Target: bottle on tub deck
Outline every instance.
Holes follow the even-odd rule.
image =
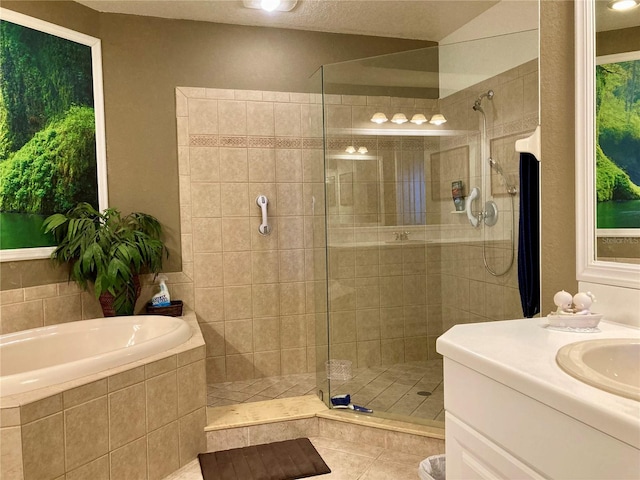
[[[152,306],[157,307],[171,306],[170,295],[165,282],[169,279],[164,275],[158,275],[157,279],[159,283],[159,292],[154,295],[151,300]]]

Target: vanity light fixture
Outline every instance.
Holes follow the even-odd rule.
[[[640,0],[611,0],[608,4],[608,8],[612,10],[621,11],[626,11],[636,7],[640,4]]]
[[[429,123],[438,126],[443,124],[447,122],[447,121],[444,115],[437,113],[439,114],[434,114],[429,121]]]
[[[395,114],[394,114],[391,120],[392,123],[395,123],[399,125],[407,122],[408,120],[404,113],[397,113]]]
[[[368,153],[368,151],[367,147],[363,146],[359,147],[358,150],[357,150],[359,154],[364,154]]]
[[[356,151],[355,147],[351,145],[350,145],[346,147],[345,152],[351,154],[355,153]]]
[[[381,124],[386,122],[389,120],[388,119],[385,114],[381,112],[377,112],[372,116],[371,121],[372,122],[377,124]]]
[[[417,124],[415,125],[420,125],[428,121],[424,114],[414,114],[410,121],[412,123]]]
[[[263,10],[269,12],[277,11],[284,12],[291,11],[297,4],[298,0],[242,0],[243,5],[245,8],[258,9]]]

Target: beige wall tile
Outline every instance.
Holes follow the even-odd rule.
[[[279,281],[279,262],[278,251],[274,250],[268,250],[266,251],[255,251],[251,252],[252,264],[252,283],[254,284],[275,283]]]
[[[251,318],[252,309],[251,294],[251,286],[232,286],[224,288],[224,311],[226,320],[244,319]]]
[[[281,369],[282,375],[285,375],[299,373],[304,373],[307,371],[306,352],[306,348],[294,348],[292,349],[283,349],[281,352]]]
[[[67,470],[71,470],[108,453],[109,447],[108,430],[109,426],[107,396],[96,399],[64,411],[65,421],[65,454]]]
[[[274,107],[272,102],[253,102],[249,101],[247,104],[247,134],[256,136],[259,135],[273,136],[275,132]]]
[[[246,380],[254,378],[253,354],[247,354],[229,355],[226,356],[226,381],[235,381]]]
[[[0,427],[4,427],[21,426],[21,416],[20,407],[12,407],[10,408],[4,408],[0,409]]]
[[[249,181],[262,183],[267,182],[275,182],[275,150],[271,149],[263,149],[249,148],[248,153]]]
[[[318,436],[318,418],[312,418],[288,421],[252,426],[248,427],[249,433],[249,445],[256,445],[304,437]]]
[[[220,184],[216,183],[192,183],[191,188],[191,197],[192,213],[194,217],[219,217],[222,213],[222,203],[221,194],[227,194],[227,192],[221,192]]]
[[[188,151],[189,153],[189,162],[190,168],[188,174],[190,173],[192,182],[216,182],[220,181],[220,159],[218,147],[190,147]]]
[[[265,317],[263,318],[253,318],[253,325],[254,352],[260,352],[278,350],[280,349],[280,322],[279,317]]]
[[[207,383],[219,383],[227,381],[226,372],[226,357],[222,356],[220,357],[209,357],[206,359],[207,379]]]
[[[53,414],[63,410],[62,394],[57,394],[34,402],[23,405],[20,408],[20,417],[22,424],[26,424]]]
[[[206,381],[205,360],[198,361],[177,369],[178,399],[178,417],[182,417],[206,406]]]
[[[385,431],[380,429],[334,421],[322,418],[318,418],[319,436],[340,440],[360,443],[371,446],[386,447]]]
[[[299,183],[303,181],[302,158],[302,150],[296,149],[276,149],[276,181],[279,183]]]
[[[197,288],[210,287],[218,287],[223,285],[223,258],[221,253],[196,253],[194,256],[194,282]]]
[[[147,438],[143,437],[120,448],[115,450],[110,453],[110,466],[112,479],[140,480],[147,480]]]
[[[280,311],[281,315],[304,314],[306,307],[306,290],[304,282],[299,282],[295,283],[280,283]]]
[[[405,360],[405,355],[404,338],[397,338],[393,339],[381,339],[381,361],[383,365],[389,365],[399,363],[403,363]]]
[[[420,336],[418,337],[409,337],[405,338],[405,361],[422,361],[427,360],[428,356],[427,341],[427,336]]]
[[[57,284],[50,284],[46,285],[42,285],[33,287],[25,288],[24,291],[24,301],[27,301],[41,299],[57,296]]]
[[[108,391],[112,392],[132,385],[144,381],[145,366],[140,366],[109,377],[108,378]]]
[[[227,321],[225,323],[225,335],[226,351],[227,355],[253,352],[253,321],[250,319],[243,320]]]
[[[66,473],[65,480],[84,480],[88,479],[95,480],[108,480],[114,477],[110,477],[109,455],[105,455],[80,467]]]
[[[63,398],[64,408],[67,409],[95,399],[102,396],[106,395],[107,391],[107,379],[103,379],[63,392]]]
[[[356,311],[346,311],[344,312],[335,312],[330,316],[331,328],[331,335],[332,343],[347,343],[356,341]]]
[[[280,344],[283,349],[297,348],[306,346],[306,319],[305,315],[294,315],[292,316],[282,316],[280,319]]]
[[[206,432],[206,452],[212,452],[249,446],[248,427],[242,427],[240,428],[235,428],[220,430]]]
[[[224,282],[226,286],[239,285],[251,285],[252,271],[251,252],[225,252],[223,255]]]
[[[192,227],[192,235],[193,249],[194,253],[205,253],[218,252],[222,251],[222,220],[219,218],[193,218],[191,223]]]
[[[53,415],[22,426],[22,450],[24,474],[24,480],[46,480],[55,478],[64,473],[65,467],[63,413]]]
[[[206,425],[206,408],[202,407],[179,419],[179,449],[180,466],[183,466],[196,458],[199,453],[204,453],[206,448],[206,442],[204,429]]]
[[[277,316],[280,312],[280,285],[274,282],[273,284],[253,285],[252,290],[252,295],[253,315],[254,319],[262,317]]]
[[[248,182],[248,153],[246,148],[226,148],[220,147],[220,182]]]
[[[148,480],[160,480],[172,473],[179,468],[180,464],[179,455],[179,431],[178,422],[175,421],[153,432],[149,433],[148,438]]]
[[[0,305],[6,305],[16,303],[20,303],[24,302],[25,298],[25,289],[19,288],[18,289],[6,290],[0,291]]]
[[[305,251],[301,249],[294,250],[279,251],[279,278],[281,282],[297,282],[305,280]]]
[[[219,135],[247,135],[247,109],[245,101],[236,101],[220,100],[218,103],[218,110],[219,118],[223,119],[219,125]]]
[[[81,294],[82,310],[82,319],[102,318],[104,315],[98,299],[96,299],[94,295],[88,292],[84,292]]]
[[[254,374],[256,378],[278,376],[281,374],[281,357],[280,350],[275,350],[273,351],[267,351],[257,352],[253,354],[254,360]]]
[[[358,367],[375,366],[381,364],[381,345],[379,340],[368,341],[358,342],[357,345]]]
[[[225,355],[225,335],[224,322],[204,322],[199,324],[206,346],[206,356],[208,357]]]
[[[282,216],[299,216],[304,213],[303,196],[303,192],[302,183],[277,183],[278,214]]]
[[[175,371],[173,371],[162,375],[154,377],[146,381],[147,432],[150,432],[177,420],[177,376]]]
[[[224,318],[224,305],[223,294],[224,290],[220,287],[215,288],[195,288],[195,309],[200,322],[213,322],[222,321]]]
[[[380,339],[380,309],[359,309],[356,313],[356,328],[357,340],[360,341],[373,340]]]
[[[0,333],[3,334],[44,326],[43,300],[35,300],[27,302],[2,305],[0,308],[0,317],[2,320],[0,326]]]
[[[19,480],[23,479],[23,462],[21,436],[21,428],[18,426],[12,427],[0,428],[0,478],[8,480]]]
[[[249,218],[237,217],[232,218],[224,218],[222,224],[222,236],[223,248],[225,252],[238,251],[247,251],[251,249],[251,233],[250,229],[251,225]]]
[[[301,128],[302,124],[301,119],[301,108],[299,104],[275,103],[275,136],[292,137],[299,137],[301,134]]]
[[[148,379],[155,376],[170,372],[176,369],[177,363],[177,359],[176,355],[172,355],[156,361],[145,365],[145,378]]]
[[[132,441],[145,435],[146,431],[146,408],[145,385],[141,383],[117,391],[109,395],[109,422],[110,450],[114,450]]]
[[[188,122],[189,134],[218,134],[218,104],[217,100],[210,99],[188,98]]]
[[[248,199],[248,183],[224,183],[220,185],[221,199],[221,208],[222,216],[249,216]]]

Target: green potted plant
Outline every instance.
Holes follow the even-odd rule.
[[[70,268],[69,276],[87,291],[89,283],[93,285],[96,296],[100,301],[105,316],[124,315],[133,315],[136,300],[140,293],[140,284],[138,276],[141,273],[157,273],[161,270],[163,257],[168,252],[161,238],[162,226],[154,216],[138,212],[123,216],[118,209],[110,208],[100,212],[89,204],[82,202],[65,213],[56,213],[46,219],[43,226],[46,233],[51,232],[57,242],[57,246],[50,256],[56,264],[68,264]]]

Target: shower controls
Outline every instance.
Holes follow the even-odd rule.
[[[493,226],[497,223],[498,219],[498,208],[496,204],[493,200],[490,200],[485,203],[485,210],[483,213],[483,219],[484,223],[488,226]]]
[[[265,195],[259,195],[256,199],[256,203],[261,209],[262,217],[262,221],[258,229],[259,233],[262,235],[269,235],[271,232],[271,228],[268,224],[267,215],[267,210],[268,200]]]

